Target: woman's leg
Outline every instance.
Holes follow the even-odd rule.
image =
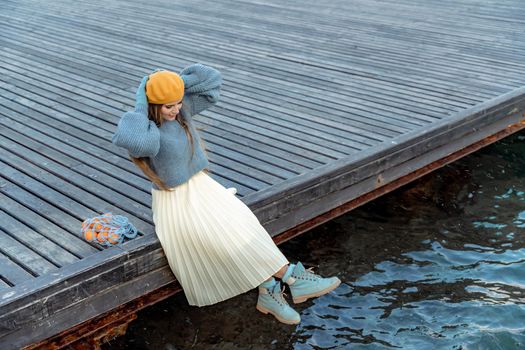
[[[300,321],[300,315],[292,308],[288,304],[283,295],[283,288],[280,282],[273,277],[282,278],[288,269],[288,264],[284,266],[271,277],[260,285],[258,289],[259,290],[259,294],[256,308],[263,313],[267,314],[269,313],[273,315],[281,322],[287,324],[298,324]]]
[[[277,278],[282,279],[287,270],[289,266],[289,264],[285,264],[280,270],[276,272],[273,276]]]
[[[275,277],[275,278],[282,279],[287,270],[288,270],[289,264],[286,264],[272,276],[267,279],[266,281],[270,281],[271,280]]]
[[[327,293],[333,290],[339,286],[341,282],[338,277],[332,277],[324,278],[313,273],[312,269],[305,269],[301,262],[296,263],[298,264],[288,264],[284,272],[280,277],[284,283],[288,284],[292,295],[293,303],[300,303],[306,301],[307,299],[317,297]],[[279,271],[280,274],[284,268]]]
[[[327,293],[338,287],[341,282],[337,277],[324,278],[315,274],[310,269],[306,270],[299,261],[297,264],[286,264],[271,277],[259,286],[259,294],[257,306],[258,310],[266,314],[271,313],[281,322],[288,324],[296,324],[300,322],[300,315],[292,308],[288,304],[284,298],[280,282],[276,281],[274,277],[280,279],[285,283],[289,285],[294,303],[300,303],[310,298],[317,297]]]

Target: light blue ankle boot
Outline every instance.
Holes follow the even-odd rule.
[[[306,270],[302,264],[299,261],[296,265],[290,264],[282,279],[285,283],[289,285],[293,300],[294,303],[300,303],[305,301],[310,298],[321,296],[333,290],[339,286],[341,282],[337,277],[324,278],[318,275],[314,274],[311,268]]]
[[[290,307],[284,298],[283,291],[279,282],[278,283],[273,277],[272,279],[263,283],[259,287],[259,294],[256,308],[260,311],[265,314],[271,313],[279,321],[286,324],[298,324],[300,321],[300,315],[295,310]]]

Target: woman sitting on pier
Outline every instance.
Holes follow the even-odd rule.
[[[194,64],[181,71],[180,75],[171,71],[159,70],[143,78],[137,90],[135,109],[122,115],[112,143],[127,149],[133,161],[152,182],[152,210],[156,233],[167,258],[170,267],[183,289],[189,304],[200,306],[213,304],[235,296],[259,286],[257,309],[264,313],[271,313],[282,323],[295,324],[300,323],[300,316],[284,299],[280,282],[273,278],[278,277],[289,286],[294,303],[300,303],[309,298],[320,296],[336,288],[341,283],[337,277],[323,278],[305,269],[301,263],[290,264],[252,212],[234,193],[235,189],[227,189],[210,177],[207,172],[209,162],[199,136],[191,117],[218,102],[222,78],[217,70],[201,64]]]

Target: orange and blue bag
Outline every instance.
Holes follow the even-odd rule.
[[[82,223],[81,234],[88,242],[96,242],[103,245],[110,246],[120,244],[124,241],[125,238],[131,239],[137,237],[137,230],[129,221],[125,216],[118,215],[114,215],[111,213],[106,213],[102,215],[87,219]]]

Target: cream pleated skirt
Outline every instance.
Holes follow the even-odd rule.
[[[193,175],[187,182],[176,187],[171,191],[152,190],[152,207],[155,230],[167,258],[169,265],[180,284],[190,305],[204,306],[219,302],[245,292],[256,287],[289,262],[282,254],[269,235],[249,208],[231,192],[203,171]]]

